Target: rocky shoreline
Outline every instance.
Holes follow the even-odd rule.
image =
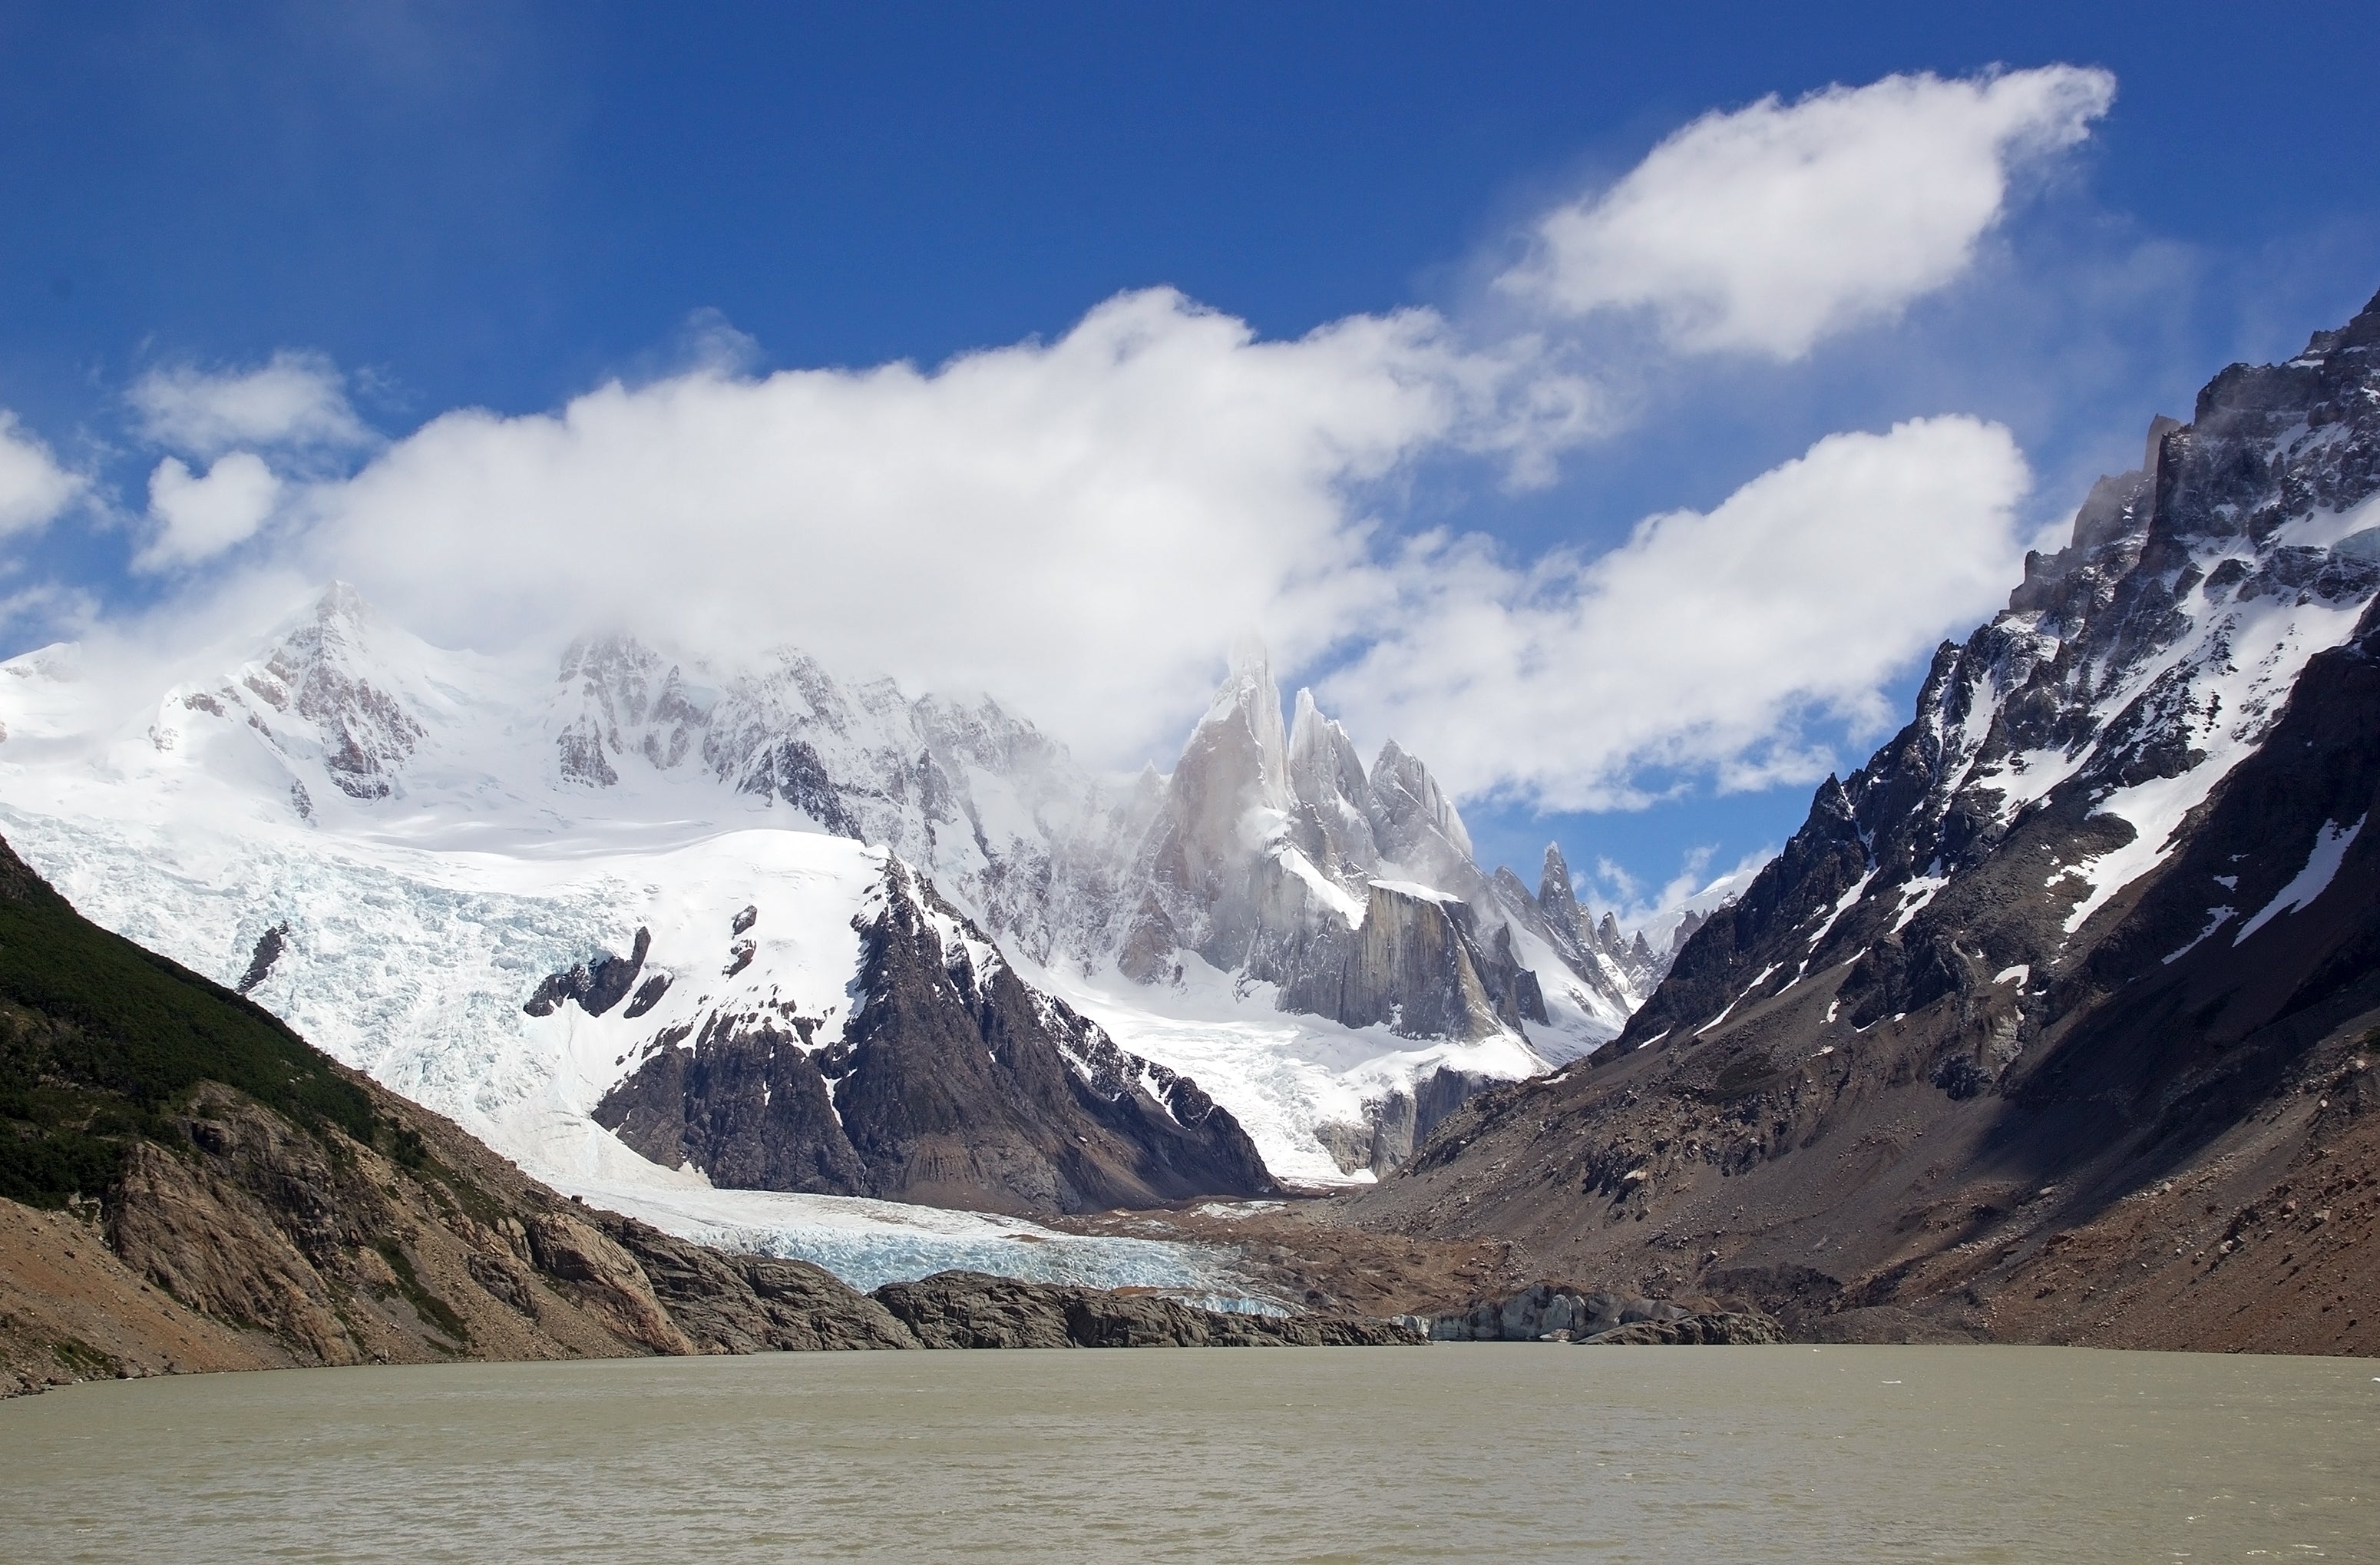
[[[1787,1341],[1786,1330],[1775,1318],[1756,1311],[1730,1309],[1690,1310],[1670,1301],[1617,1295],[1607,1291],[1541,1282],[1506,1298],[1479,1301],[1462,1312],[1403,1318],[1426,1329],[1431,1341],[1528,1341],[1601,1345],[1773,1345]]]

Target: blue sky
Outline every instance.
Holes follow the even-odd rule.
[[[332,376],[365,435],[264,450],[283,487],[342,479],[450,408],[544,415],[614,378],[640,387],[702,367],[748,380],[783,369],[868,367],[1062,341],[1103,299],[1162,285],[1275,342],[1420,306],[1471,345],[1498,342],[1500,292],[1543,213],[1607,190],[1697,115],[1905,74],[2070,65],[2111,72],[2116,97],[2082,140],[2023,177],[1958,276],[1795,355],[1650,352],[1627,322],[1583,325],[1565,349],[1620,407],[1525,483],[1473,441],[1425,439],[1338,479],[1379,549],[1431,527],[1490,541],[1516,569],[1566,548],[1591,559],[1655,512],[1710,509],[1831,434],[1957,414],[2006,429],[2034,478],[2008,521],[2028,534],[2070,510],[2093,473],[2131,464],[2151,413],[2176,412],[2222,362],[2285,354],[2380,287],[2376,30],[2348,6],[2259,14],[2210,6],[1737,7],[1358,6],[704,7],[694,21],[653,6],[479,5],[0,7],[0,404],[83,485],[77,504],[7,540],[15,607],[0,651],[198,601],[239,574],[270,584],[341,556],[299,547],[294,509],[222,556],[133,568],[158,523],[152,476],[172,443],[128,401],[147,377],[233,375],[293,351]],[[1881,720],[1831,697],[1779,731],[1804,762],[1767,783],[1699,753],[1626,763],[1641,807],[1568,810],[1540,756],[1482,770],[1468,814],[1486,856],[1530,866],[1547,836],[1657,884],[1698,848],[1722,866],[1798,824],[1817,751],[1855,765]],[[1289,656],[1381,727],[1414,710],[1350,674],[1349,609]],[[1908,658],[1877,687],[1902,708],[1918,669]]]

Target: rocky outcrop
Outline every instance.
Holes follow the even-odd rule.
[[[1366,1170],[1382,1179],[1404,1163],[1439,1123],[1471,1098],[1496,1084],[1492,1077],[1441,1066],[1415,1080],[1410,1090],[1391,1089],[1364,1102],[1365,1117],[1361,1122],[1327,1122],[1317,1126],[1317,1135],[1345,1173]]]
[[[1182,753],[1134,870],[1144,888],[1118,939],[1118,963],[1126,975],[1145,983],[1170,980],[1178,966],[1175,951],[1191,951],[1215,967],[1276,985],[1279,1007],[1360,1027],[1382,1024],[1402,1037],[1475,1039],[1548,1022],[1540,979],[1516,957],[1505,911],[1475,863],[1460,815],[1421,762],[1390,742],[1367,774],[1345,732],[1300,690],[1293,729],[1282,733],[1279,692],[1261,652],[1245,649]]]
[[[601,1016],[631,993],[650,948],[650,931],[638,928],[630,954],[625,957],[604,952],[589,961],[545,977],[524,1003],[523,1010],[533,1017],[550,1015],[564,1003],[577,1003],[588,1015]],[[666,989],[668,980],[662,977],[659,989],[650,991],[654,1001]]]
[[[1675,1319],[1644,1322],[1617,1328],[1577,1340],[1585,1345],[1776,1345],[1788,1340],[1778,1321],[1764,1315],[1735,1312],[1702,1312]]]
[[[1422,1334],[1393,1321],[1339,1316],[1275,1316],[1216,1312],[1143,1292],[1091,1290],[997,1278],[972,1272],[950,1270],[916,1281],[886,1284],[872,1295],[928,1348],[1053,1348],[1310,1346],[1401,1346],[1420,1344]]]
[[[1580,1340],[1639,1323],[1684,1320],[1692,1313],[1670,1303],[1637,1296],[1620,1296],[1608,1291],[1542,1282],[1504,1298],[1478,1301],[1463,1311],[1439,1315],[1433,1320],[1430,1334],[1434,1341],[1536,1341],[1559,1334],[1560,1341]]]
[[[836,1115],[829,1084],[813,1057],[817,1019],[798,1016],[713,1014],[692,1040],[664,1035],[639,1068],[603,1096],[592,1116],[639,1155],[666,1167],[694,1166],[721,1186],[847,1195],[868,1191],[870,1175]]]
[[[238,993],[245,995],[251,993],[268,977],[285,949],[289,930],[285,920],[268,928],[259,938],[252,951],[249,964],[236,987]]]
[[[667,1166],[693,1165],[720,1185],[871,1195],[1007,1211],[1042,1213],[1150,1206],[1202,1195],[1269,1193],[1274,1183],[1239,1122],[1189,1079],[1120,1049],[1094,1023],[1021,981],[985,936],[897,859],[888,864],[882,909],[865,928],[857,1005],[838,1039],[825,1041],[818,1019],[781,1011],[712,1015],[695,1037],[667,1037],[596,1107],[595,1118],[641,1154]]]
[[[1769,1316],[1750,1310],[1690,1310],[1672,1302],[1541,1282],[1505,1298],[1479,1301],[1464,1310],[1427,1318],[1427,1332],[1433,1341],[1537,1341],[1602,1345],[1764,1345],[1786,1341],[1784,1328]]]
[[[678,1241],[634,1219],[595,1211],[589,1219],[639,1268],[652,1294],[697,1353],[727,1353],[914,1348],[920,1345],[909,1330],[874,1299],[859,1293],[822,1268],[798,1260],[719,1252]]]
[[[1747,1297],[1803,1333],[1850,1340],[2018,1340],[2369,1353],[2380,1328],[2354,1301],[2373,1285],[2380,1133],[2362,1088],[2380,1028],[2380,843],[2368,827],[2380,786],[2380,301],[2285,366],[2228,369],[2201,394],[2191,425],[2156,424],[2143,468],[2100,482],[2061,552],[2032,557],[2006,613],[1937,656],[1911,723],[1850,777],[1828,780],[1784,853],[1694,934],[1609,1060],[1466,1105],[1393,1181],[1357,1199],[1364,1219],[1433,1235],[1500,1234],[1550,1264],[1680,1289],[1793,1272],[1796,1283]],[[2269,1233],[2289,1243],[2242,1267],[2240,1236]]]

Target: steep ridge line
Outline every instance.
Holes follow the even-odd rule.
[[[1351,1200],[1348,1219],[1434,1239],[1496,1236],[1524,1248],[1534,1270],[1758,1304],[1811,1333],[2368,1353],[2380,1345],[2372,1298],[2380,1181],[2373,1061],[2380,1033],[2380,851],[2365,831],[2380,785],[2380,299],[2285,366],[2228,368],[2202,392],[2191,425],[2154,425],[2146,466],[2095,488],[2062,552],[2033,557],[2005,614],[1937,655],[1911,723],[1850,779],[1828,779],[1785,852],[1694,935],[1609,1057],[1482,1096],[1454,1115],[1396,1178]]]

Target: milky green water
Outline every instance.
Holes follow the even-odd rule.
[[[777,1561],[804,1559],[1196,1560],[1682,1559],[1687,1560],[2380,1559],[2380,1362],[1937,1347],[1611,1349],[1445,1344],[1420,1350],[1194,1350],[868,1353],[333,1370],[183,1377],[78,1387],[0,1405],[0,1559],[30,1560]]]

